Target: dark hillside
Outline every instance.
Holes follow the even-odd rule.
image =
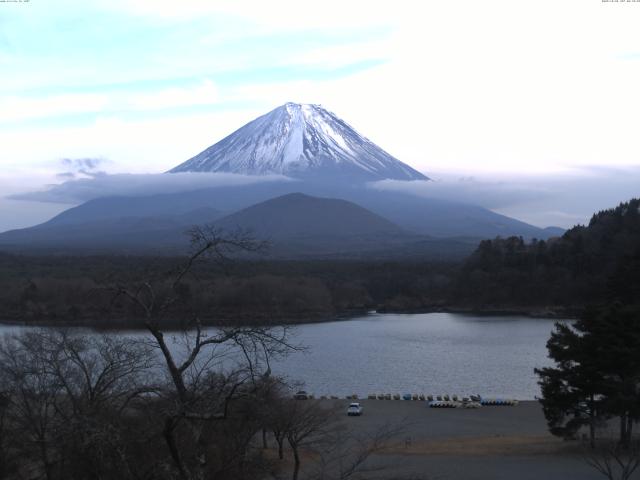
[[[561,237],[548,240],[525,243],[521,237],[498,238],[483,241],[471,257],[464,264],[461,277],[456,281],[455,296],[457,303],[479,306],[497,305],[504,306],[579,306],[609,298],[638,298],[638,286],[640,279],[640,199],[633,199],[614,208],[595,213],[587,226],[577,226],[568,231]]]
[[[258,238],[278,238],[332,236],[341,237],[384,234],[395,235],[407,234],[402,229],[388,220],[354,203],[339,199],[313,197],[300,193],[291,193],[249,207],[219,220],[216,224],[231,232],[238,227],[251,230]]]

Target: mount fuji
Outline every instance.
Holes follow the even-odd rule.
[[[192,158],[172,169],[168,173],[185,172],[225,172],[249,175],[279,174],[300,179],[319,181],[326,180],[335,181],[362,182],[388,179],[401,180],[427,180],[427,177],[394,157],[357,132],[343,120],[319,105],[287,103],[252,121]]]
[[[475,205],[416,196],[408,192],[372,188],[371,182],[389,179],[409,181],[430,179],[392,156],[358,133],[345,122],[321,106],[287,103],[254,120],[194,157],[163,174],[169,176],[177,172],[221,172],[257,176],[270,175],[265,180],[242,185],[228,184],[163,194],[97,198],[65,211],[43,224],[0,234],[0,250],[22,251],[37,250],[61,252],[75,251],[96,252],[158,253],[183,251],[187,241],[183,231],[194,225],[208,223],[224,229],[247,229],[274,240],[273,255],[283,258],[317,256],[342,258],[397,257],[449,258],[468,255],[482,238],[517,235],[529,238],[545,239],[560,233],[539,228]]]

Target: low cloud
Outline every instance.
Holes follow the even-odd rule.
[[[621,167],[607,166],[586,166],[561,174],[517,175],[491,177],[486,174],[475,176],[457,176],[449,174],[432,174],[434,181],[402,181],[386,180],[369,184],[373,189],[399,191],[413,195],[479,205],[497,212],[541,227],[558,226],[565,228],[588,222],[592,214],[600,210],[610,208],[633,197],[640,197],[640,166]]]
[[[490,209],[496,209],[537,200],[544,198],[551,193],[551,189],[547,186],[538,185],[538,182],[528,184],[524,178],[496,181],[489,179],[483,179],[470,176],[458,177],[449,176],[426,181],[420,180],[409,181],[387,180],[375,182],[370,185],[374,189],[400,192],[423,197],[440,199],[469,204],[478,204]]]
[[[78,204],[100,197],[115,196],[146,196],[167,193],[175,193],[213,187],[236,186],[267,182],[274,182],[293,181],[289,177],[277,175],[252,176],[224,173],[192,173],[188,172],[167,174],[108,174],[101,172],[82,177],[76,177],[60,184],[50,185],[43,190],[11,195],[8,199],[51,203]]]
[[[75,178],[75,173],[71,172],[62,172],[56,174],[56,177],[60,179],[67,180]]]
[[[105,159],[99,158],[73,158],[75,159],[68,158],[64,158],[59,161],[62,165],[77,169],[84,169],[93,170],[99,167],[101,164],[105,163]]]
[[[578,168],[564,174],[492,176],[481,174],[471,176],[429,172],[433,181],[402,181],[386,180],[369,184],[369,188],[404,192],[408,194],[483,206],[497,212],[541,227],[556,226],[568,228],[574,225],[587,223],[594,212],[614,206],[633,197],[640,197],[640,167],[620,167],[599,166]],[[25,193],[15,193],[7,198],[11,200],[76,205],[95,198],[110,196],[144,196],[166,193],[175,193],[205,188],[271,182],[295,181],[287,177],[275,175],[267,176],[251,176],[223,173],[124,174],[107,174],[102,171],[106,161],[100,158],[63,159],[60,164],[66,170],[57,176],[64,182],[48,186],[42,190]]]
[[[105,171],[99,169],[104,165],[110,163],[105,158],[64,158],[59,161],[60,165],[65,171],[56,174],[57,177],[63,179],[90,178],[94,178],[99,176],[106,175]]]

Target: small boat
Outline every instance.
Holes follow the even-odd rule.
[[[482,398],[480,402],[483,406],[515,406],[518,404],[518,400],[513,399],[491,398]]]
[[[444,400],[440,401],[436,400],[434,401],[428,402],[428,406],[431,408],[457,408],[461,407],[461,403],[459,402],[447,401]]]

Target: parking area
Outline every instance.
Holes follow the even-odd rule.
[[[487,406],[476,409],[430,409],[425,401],[369,400],[358,400],[363,408],[363,416],[346,417],[347,408],[352,400],[322,400],[338,409],[341,423],[351,431],[360,435],[371,434],[386,425],[402,425],[402,431],[391,449],[372,458],[372,464],[386,468],[370,478],[448,479],[453,480],[510,479],[594,480],[603,477],[584,462],[580,446],[575,442],[565,442],[549,434],[540,405],[532,401],[521,402],[516,406]]]

